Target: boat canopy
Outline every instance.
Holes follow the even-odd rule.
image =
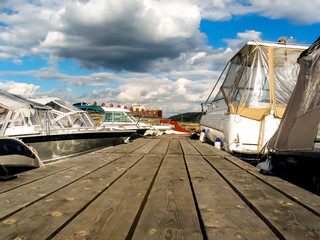
[[[320,137],[319,135],[320,113],[320,38],[312,44],[307,50],[302,53],[298,60],[300,66],[300,70],[296,86],[288,104],[287,108],[281,121],[278,129],[270,140],[267,147],[273,149],[285,151],[296,150],[311,150],[314,146],[315,139]]]
[[[23,98],[17,95],[11,94],[7,92],[0,90],[0,105],[1,107],[13,110],[17,109],[26,108],[32,108],[37,109],[50,110],[51,108],[42,104],[38,103],[28,99]]]
[[[23,98],[17,95],[6,92],[0,90],[0,135],[13,135],[18,129],[23,127],[28,128],[31,132],[31,126],[39,129],[43,129],[43,131],[47,131],[52,128],[56,128],[57,126],[51,111],[52,111],[51,107],[36,102],[28,99]]]
[[[65,101],[58,98],[44,98],[40,99],[35,99],[34,101],[44,104],[52,108],[53,114],[56,120],[62,128],[86,127],[93,127],[95,126],[94,122],[88,113],[72,105]]]
[[[36,99],[35,101],[44,105],[46,105],[50,107],[55,110],[67,113],[72,111],[73,112],[83,112],[83,111],[76,107],[58,98],[42,98],[40,99]]]
[[[73,106],[80,109],[85,110],[103,111],[102,112],[104,111],[102,107],[97,105],[82,105],[74,104]]]
[[[270,43],[250,41],[230,60],[225,69],[218,82],[223,82],[217,95],[214,101],[224,99],[228,106],[229,114],[237,114],[241,116],[256,120],[262,120],[266,115],[273,114],[275,117],[282,118],[284,111],[296,82],[299,70],[299,66],[297,59],[301,53],[308,46],[285,44],[287,43]]]

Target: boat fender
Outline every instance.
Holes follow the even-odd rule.
[[[216,148],[221,149],[221,142],[220,138],[216,138],[214,145]]]
[[[205,142],[206,138],[206,134],[205,129],[203,129],[200,134],[199,140],[202,142]]]

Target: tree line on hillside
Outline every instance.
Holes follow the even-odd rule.
[[[184,113],[171,116],[171,117],[168,118],[173,121],[184,122],[191,122],[198,123],[200,122],[201,114],[202,116],[201,112],[187,112],[189,113]]]

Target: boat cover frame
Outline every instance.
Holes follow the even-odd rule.
[[[298,60],[300,67],[300,71],[296,85],[278,129],[270,140],[267,146],[270,150],[292,151],[293,150],[309,150],[313,149],[315,140],[319,134],[320,114],[320,36],[308,49],[301,54]]]
[[[270,43],[250,41],[230,60],[224,72],[220,77],[218,81],[223,80],[220,90],[213,101],[221,100],[222,95],[228,107],[228,114],[237,114],[244,117],[260,121],[266,116],[272,114],[278,118],[282,118],[285,109],[296,82],[299,71],[299,65],[297,61],[298,56],[308,47],[301,45],[295,45],[280,43]]]

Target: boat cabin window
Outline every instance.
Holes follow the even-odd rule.
[[[129,116],[122,112],[105,112],[104,117],[104,121],[121,122],[132,122],[132,121]]]
[[[38,114],[40,119],[40,124],[41,122],[42,127],[46,129],[47,123],[48,122],[50,127],[57,127],[57,124],[52,113],[46,110],[38,110]]]
[[[28,124],[33,125],[40,125],[40,121],[39,117],[37,113],[37,110],[33,109],[30,109],[29,115],[28,117],[28,121],[30,121],[30,123]]]
[[[75,114],[70,115],[72,118],[72,127],[85,127],[86,125],[82,120],[80,116],[81,115],[79,115],[75,113]]]
[[[87,114],[88,113],[81,113],[79,114],[82,119],[87,127],[93,127],[94,125],[94,123],[93,122]]]
[[[275,92],[275,98],[277,106],[286,106],[291,96],[297,80],[300,68],[299,64],[297,62],[298,57],[300,56],[301,52],[300,50],[289,50],[280,48],[278,49],[274,49],[274,70]]]
[[[66,116],[62,118],[58,120],[57,120],[61,127],[66,128],[72,127],[71,126],[71,122],[69,116]]]
[[[22,126],[25,125],[24,122],[23,118],[24,118],[21,111],[15,112],[12,117],[9,125],[10,129],[12,127],[18,126]]]
[[[64,128],[77,127],[90,127],[94,126],[93,122],[89,119],[88,115],[84,112],[85,113],[77,113],[69,114],[57,120],[60,126]],[[57,115],[58,116],[57,114],[56,119],[57,119]]]
[[[215,97],[213,101],[213,102],[221,100],[224,98],[222,91],[219,91]]]

